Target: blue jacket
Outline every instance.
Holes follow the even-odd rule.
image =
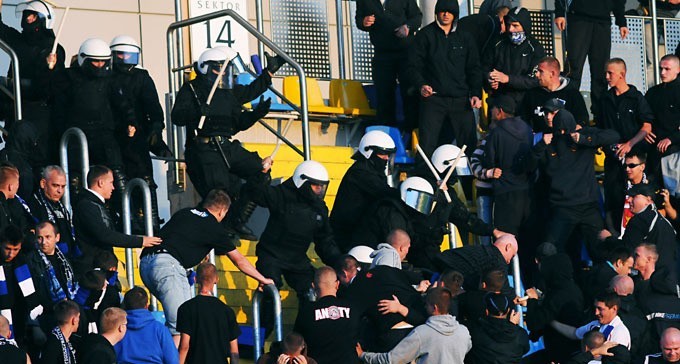
[[[127,310],[127,332],[123,339],[114,346],[117,355],[118,363],[152,363],[175,364],[179,363],[178,351],[175,347],[171,334],[165,326],[159,322],[155,320],[151,313],[146,309]]]

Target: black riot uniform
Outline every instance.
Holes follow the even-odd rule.
[[[155,84],[147,71],[130,65],[117,65],[114,60],[114,76],[117,85],[133,109],[138,126],[136,133],[131,139],[126,136],[119,138],[125,171],[128,178],[143,178],[148,184],[151,191],[153,220],[156,226],[160,225],[156,192],[157,186],[153,178],[153,171],[150,152],[158,156],[169,157],[171,153],[168,147],[163,141],[162,132],[165,127],[164,123],[163,111],[158,100],[158,94]],[[141,201],[140,196],[133,196],[135,202]],[[141,208],[141,203],[136,203],[136,208]]]
[[[399,190],[391,187],[387,183],[385,172],[385,166],[386,162],[373,155],[367,159],[362,154],[358,153],[353,156],[356,160],[346,173],[341,181],[330,217],[330,223],[334,233],[336,241],[343,251],[348,251],[355,245],[352,239],[352,232],[360,223],[363,212],[371,208],[378,201],[384,198],[399,199]]]
[[[65,51],[60,45],[56,48],[57,61],[53,69],[49,69],[46,59],[51,51],[55,38],[54,31],[45,27],[45,19],[40,18],[30,25],[25,20],[27,11],[25,11],[22,20],[22,28],[21,32],[3,23],[0,14],[0,38],[10,46],[16,53],[19,61],[20,71],[23,119],[34,122],[39,132],[38,152],[33,156],[37,163],[37,167],[41,167],[50,162],[56,162],[58,157],[57,148],[60,136],[55,129],[51,128],[50,122],[51,106],[54,100],[49,91],[49,85],[54,75],[64,70]],[[5,94],[0,94],[0,115],[13,115],[6,118],[5,129],[10,130],[15,119],[12,101],[5,98]],[[7,74],[12,75],[11,69]]]
[[[249,128],[258,120],[267,114],[271,100],[263,101],[251,112],[242,111],[241,105],[254,99],[265,91],[271,83],[271,74],[265,70],[255,81],[248,85],[235,85],[233,89],[217,88],[209,107],[206,102],[213,83],[211,79],[199,73],[197,78],[184,84],[179,91],[171,114],[172,122],[187,129],[186,135],[185,156],[188,174],[198,193],[204,198],[211,189],[223,189],[237,202],[232,206],[226,220],[243,238],[255,239],[251,231],[246,228],[245,224],[256,205],[245,194],[246,189],[241,190],[241,177],[248,183],[264,183],[268,178],[268,174],[262,173],[262,158],[255,152],[251,152],[242,147],[239,141],[231,139],[234,134]],[[201,115],[206,115],[202,129],[198,128]]]

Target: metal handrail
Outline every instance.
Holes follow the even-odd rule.
[[[17,121],[21,121],[23,119],[22,106],[22,99],[20,83],[20,67],[18,57],[15,51],[6,43],[0,38],[0,49],[6,52],[10,56],[12,65],[11,70],[12,68],[13,77],[14,95],[13,99],[15,108],[15,116]]]
[[[134,178],[127,183],[122,197],[122,209],[123,233],[130,236],[132,233],[131,219],[132,221],[131,206],[131,197],[132,193],[135,188],[141,188],[143,195],[144,223],[146,236],[153,236],[153,227],[151,202],[151,193],[147,182],[140,178]],[[130,288],[134,287],[134,271],[133,248],[125,248],[127,282]]]
[[[520,264],[518,254],[515,255],[512,260],[513,270],[513,279],[515,294],[517,297],[521,297],[522,292],[521,291],[521,287]],[[521,313],[522,311],[522,307],[519,303],[516,306],[516,312]],[[520,320],[519,325],[522,326],[524,322],[523,316],[524,315],[520,314]]]
[[[304,159],[307,160],[311,159],[309,128],[308,102],[305,72],[300,65],[285,52],[246,20],[233,10],[227,9],[175,22],[168,27],[166,34],[166,38],[168,53],[169,89],[172,98],[177,93],[179,86],[179,79],[173,70],[177,69],[175,54],[175,45],[173,41],[176,30],[213,19],[223,17],[230,17],[261,42],[279,55],[297,71],[299,81],[301,100],[301,109],[303,140]],[[175,156],[179,156],[178,126],[173,125],[172,131],[173,141],[173,150]],[[174,174],[175,181],[178,185],[180,180],[179,171],[179,162],[175,162]]]
[[[70,199],[70,180],[69,173],[68,150],[68,144],[71,138],[76,137],[79,141],[82,159],[81,164],[82,171],[81,181],[84,188],[87,188],[87,175],[89,171],[89,156],[87,139],[83,131],[75,126],[66,130],[62,136],[60,143],[60,159],[61,165],[65,172],[67,182],[64,190],[64,194],[61,201],[72,214],[72,209]]]
[[[257,362],[262,353],[261,354],[262,339],[260,336],[260,303],[264,294],[268,292],[272,295],[274,302],[275,328],[277,342],[283,340],[282,319],[281,298],[278,290],[275,285],[270,284],[263,287],[263,291],[256,290],[253,296],[253,300],[252,304],[253,308],[253,329],[255,362]]]
[[[336,0],[335,4],[336,6],[336,24],[338,41],[338,50],[339,72],[339,78],[344,80],[346,76],[345,69],[345,53],[344,28],[343,11],[342,0]]]

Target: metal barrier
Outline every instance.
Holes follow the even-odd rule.
[[[76,137],[80,143],[82,160],[81,163],[82,172],[81,180],[83,187],[87,189],[87,175],[89,171],[89,156],[87,139],[84,133],[80,128],[72,127],[65,131],[60,142],[60,159],[61,165],[65,172],[67,181],[62,199],[62,203],[72,214],[72,210],[70,198],[70,183],[68,153],[68,144],[71,138]]]
[[[123,234],[131,235],[132,231],[131,222],[132,218],[131,209],[131,199],[132,191],[136,188],[141,188],[144,197],[143,202],[144,215],[145,235],[148,236],[153,236],[152,205],[150,189],[146,181],[140,178],[134,178],[127,183],[123,194],[122,203]],[[127,280],[130,288],[134,287],[134,271],[133,248],[125,248],[126,258],[126,268]]]
[[[515,254],[512,260],[513,270],[513,276],[515,295],[518,297],[522,297],[521,287],[520,264],[518,254]],[[522,313],[522,306],[518,304],[515,311],[520,313],[520,321],[519,326],[523,326],[524,321]]]
[[[14,89],[13,96],[6,88],[2,87],[2,89],[7,95],[13,99],[15,108],[15,116],[17,121],[23,120],[22,107],[22,99],[20,83],[20,68],[17,54],[15,52],[10,46],[1,39],[0,40],[0,49],[7,53],[11,59],[11,67],[13,78],[13,87]]]
[[[177,73],[182,72],[185,67],[183,66],[178,67],[177,62],[183,62],[183,52],[178,51],[175,55],[175,31],[179,31],[183,28],[217,18],[224,17],[230,17],[243,27],[263,44],[279,55],[289,64],[294,68],[299,78],[301,101],[301,111],[303,139],[303,145],[304,159],[307,160],[311,159],[309,128],[308,102],[306,82],[306,74],[300,65],[285,52],[246,20],[234,11],[229,9],[215,12],[184,20],[174,22],[168,28],[166,34],[166,39],[168,51],[168,58],[170,101],[174,101],[174,97],[179,89],[181,77],[177,77]],[[171,134],[172,138],[173,150],[175,157],[179,158],[180,142],[179,137],[181,134],[180,127],[173,125]],[[174,180],[175,184],[180,184],[179,163],[177,160],[173,165]]]
[[[262,339],[260,336],[260,303],[264,294],[268,292],[272,295],[274,302],[275,327],[276,337],[277,341],[283,341],[282,319],[281,298],[278,290],[274,284],[264,286],[263,292],[257,290],[254,292],[252,306],[253,304],[253,329],[255,362],[257,362],[262,353],[261,352]]]

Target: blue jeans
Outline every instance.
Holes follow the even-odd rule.
[[[191,287],[187,279],[186,269],[173,257],[169,254],[165,253],[143,256],[140,262],[140,273],[143,283],[149,290],[162,304],[166,319],[166,325],[170,330],[173,336],[181,334],[176,331],[177,315],[178,309],[181,304],[192,298]]]

